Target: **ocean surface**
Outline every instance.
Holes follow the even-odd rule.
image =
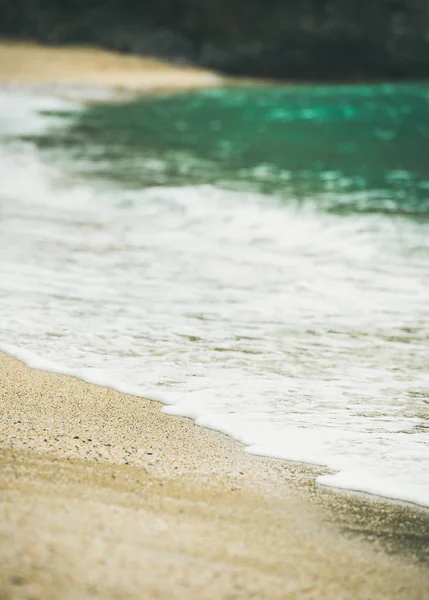
[[[192,417],[198,424],[220,430],[243,442],[249,452],[324,465],[327,473],[317,478],[320,484],[362,491],[429,506],[429,84],[355,86],[257,87],[218,89],[113,103],[95,95],[89,104],[70,90],[2,88],[0,99],[0,348],[37,367],[69,373],[92,382],[165,402],[164,412]]]

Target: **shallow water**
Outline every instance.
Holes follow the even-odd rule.
[[[429,505],[428,386],[429,301],[429,127],[429,86],[383,86],[245,89],[218,90],[143,100],[126,105],[102,104],[85,107],[53,97],[9,91],[1,93],[0,202],[0,347],[40,366],[64,371],[94,382],[165,401],[167,412],[190,416],[200,424],[219,429],[246,443],[248,451],[326,465],[336,473],[320,477],[320,483],[364,491]]]

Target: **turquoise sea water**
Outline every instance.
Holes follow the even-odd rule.
[[[3,92],[0,125],[0,173],[2,177],[0,236],[2,254],[0,308],[2,347],[32,361],[36,355],[52,362],[42,363],[89,380],[164,401],[168,412],[190,416],[199,424],[219,429],[244,442],[249,451],[325,465],[332,470],[319,483],[364,491],[429,505],[428,436],[429,398],[429,85],[399,85],[230,88],[146,98],[124,103],[104,102],[85,104],[60,101],[57,93]]]
[[[214,184],[236,189],[248,189],[289,199],[292,191],[296,199],[313,201],[327,209],[353,211],[376,211],[409,215],[425,218],[429,212],[429,117],[429,86],[420,85],[397,85],[326,87],[218,89],[133,102],[125,106],[108,104],[92,107],[79,115],[66,138],[67,145],[73,148],[76,156],[99,166],[101,174],[113,176],[128,185]],[[154,163],[141,170],[141,158],[151,158]],[[316,198],[312,194],[324,195]]]

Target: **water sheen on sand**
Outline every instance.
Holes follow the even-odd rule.
[[[321,477],[319,482],[429,505],[428,388],[429,298],[429,168],[425,159],[429,142],[429,87],[407,85],[325,88],[217,90],[142,100],[126,105],[102,104],[83,108],[46,95],[7,91],[0,94],[0,252],[0,347],[35,365],[72,373],[85,379],[165,402],[167,412],[193,417],[200,424],[224,431],[248,445],[248,451],[325,465],[335,472]]]

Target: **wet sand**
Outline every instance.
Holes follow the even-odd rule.
[[[248,455],[239,443],[219,433],[195,426],[190,420],[163,414],[158,403],[126,395],[61,375],[34,370],[0,352],[0,531],[0,598],[93,598],[280,599],[426,599],[429,589],[428,557],[429,511],[358,494],[343,494],[313,484],[318,470],[310,466]]]
[[[161,405],[56,374],[33,370],[6,354],[0,354],[0,599],[83,600],[87,598],[114,599],[301,599],[364,600],[426,599],[429,595],[429,511],[401,503],[316,486],[314,481],[321,468],[247,455],[240,444],[219,433],[195,426],[192,421],[163,414]],[[0,82],[14,84],[99,86],[141,92],[168,89],[183,89],[215,84],[216,76],[203,71],[168,66],[158,61],[83,48],[41,48],[33,44],[0,44]]]

